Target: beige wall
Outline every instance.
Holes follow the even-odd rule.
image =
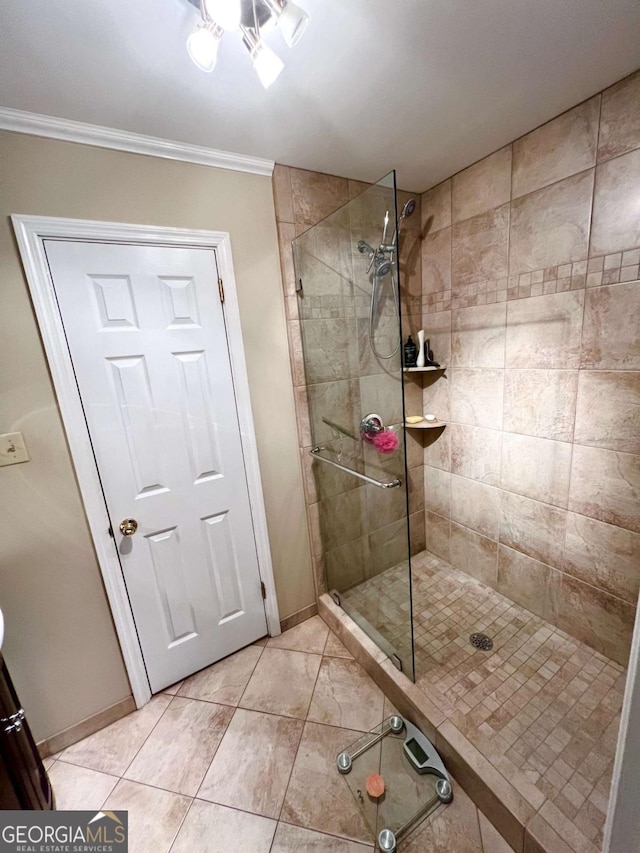
[[[270,538],[281,619],[314,602],[310,554],[298,455],[271,179],[9,133],[0,133],[0,200],[3,218],[0,228],[0,431],[23,431],[32,461],[0,470],[0,603],[6,618],[5,656],[38,741],[50,736],[126,697],[130,691],[76,484],[52,386],[8,216],[19,213],[228,231],[231,238]]]
[[[425,447],[426,547],[621,664],[627,661],[640,582],[640,344],[640,229],[638,211],[640,180],[640,76],[639,72],[449,179],[422,196],[422,213],[426,234],[422,244],[424,324],[438,360],[449,366],[445,378],[425,379],[424,406],[450,423],[444,433]]]

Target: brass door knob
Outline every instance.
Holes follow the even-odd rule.
[[[138,523],[135,519],[129,518],[125,519],[120,523],[119,528],[121,532],[125,537],[129,537],[134,535],[138,527]]]

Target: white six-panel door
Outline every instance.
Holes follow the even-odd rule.
[[[218,290],[214,250],[46,240],[45,249],[59,305],[112,527],[152,691],[156,691],[264,636],[267,632],[223,312]],[[136,519],[138,526],[133,536],[123,536],[118,526],[126,519]]]

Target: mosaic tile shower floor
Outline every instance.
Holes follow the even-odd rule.
[[[596,850],[601,846],[626,675],[624,668],[427,551],[412,557],[416,682],[457,727],[516,788],[534,785],[569,820]],[[389,625],[407,625],[407,567],[406,562],[362,584],[342,597],[347,609],[356,608],[393,643]],[[492,651],[475,650],[468,639],[473,632],[483,632],[493,639]],[[397,638],[401,643],[407,629],[397,628]]]

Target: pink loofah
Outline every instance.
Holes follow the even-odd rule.
[[[397,449],[399,442],[397,435],[391,430],[386,429],[378,433],[373,438],[373,444],[380,453],[387,454],[393,453]]]

